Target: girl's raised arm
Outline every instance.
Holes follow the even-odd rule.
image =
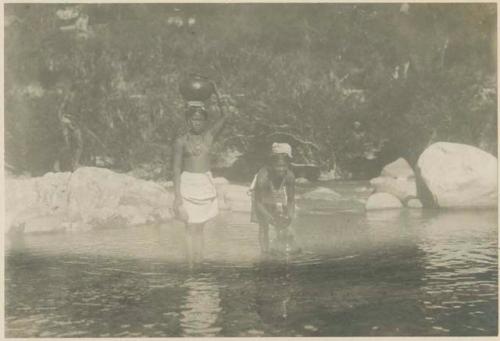
[[[222,130],[226,122],[227,116],[223,109],[222,104],[218,90],[215,83],[213,81],[212,83],[216,97],[217,103],[219,110],[220,115],[219,117],[209,129],[209,132],[213,135],[211,136],[217,137]]]

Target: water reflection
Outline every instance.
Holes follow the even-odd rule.
[[[433,325],[433,329],[444,335],[480,335],[497,330],[498,312],[491,303],[497,301],[497,230],[490,228],[497,223],[497,211],[478,212],[474,211],[459,212],[451,211],[438,213],[428,218],[422,227],[422,242],[419,246],[425,254],[425,273],[424,284],[421,289],[423,305],[426,313],[426,317]],[[477,220],[478,214],[482,216],[481,220]]]
[[[268,323],[281,324],[285,323],[289,315],[289,307],[291,303],[292,295],[291,273],[288,264],[262,264],[255,272],[256,293],[255,300],[257,313],[262,320]]]
[[[221,328],[218,324],[218,316],[222,309],[220,304],[219,289],[218,285],[213,276],[207,273],[190,276],[181,286],[187,290],[181,308],[181,314],[180,321],[183,336],[215,336],[220,332]]]

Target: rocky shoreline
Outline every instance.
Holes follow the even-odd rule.
[[[421,154],[414,169],[403,159],[399,159],[384,167],[379,177],[373,179],[369,182],[374,188],[374,194],[367,200],[366,209],[370,210],[407,207],[412,208],[454,208],[458,209],[479,208],[497,208],[498,204],[497,185],[498,180],[497,169],[497,158],[492,155],[472,146],[462,144],[443,142],[439,142],[431,145]]]
[[[41,177],[33,178],[6,178],[6,232],[15,233],[35,233],[85,231],[102,228],[127,227],[155,223],[162,223],[173,219],[172,205],[173,199],[173,188],[171,182],[161,183],[139,179],[129,175],[117,173],[104,168],[82,167],[71,173],[48,173]],[[229,183],[225,178],[216,178],[215,181],[221,210],[249,212],[251,207],[248,187]]]
[[[127,174],[120,174],[104,168],[82,167],[71,173],[49,173],[37,178],[6,178],[6,233],[38,233],[84,231],[103,228],[125,227],[167,222],[173,219],[172,207],[173,189],[171,182],[158,183],[139,179]],[[443,208],[497,208],[497,158],[471,146],[440,142],[430,146],[419,158],[416,171],[402,158],[384,167],[379,177],[370,180],[373,192],[365,203],[366,210],[434,207]],[[224,211],[250,212],[251,202],[247,186],[229,183],[225,178],[215,178],[220,208]],[[331,201],[343,200],[341,195],[326,187],[316,186],[299,197],[303,199]],[[422,187],[429,192],[425,197],[422,192]],[[299,178],[298,184],[305,182]]]

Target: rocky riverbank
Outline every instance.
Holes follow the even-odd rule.
[[[173,219],[172,207],[173,197],[172,182],[158,183],[139,179],[129,175],[117,173],[104,168],[82,167],[72,173],[48,173],[41,177],[31,178],[17,178],[7,177],[6,182],[6,220],[7,232],[18,232],[31,233],[84,231],[97,228],[106,228],[125,227],[166,222]],[[250,212],[251,204],[247,186],[231,184],[224,178],[215,178],[221,210],[228,210]]]
[[[104,168],[83,167],[72,173],[48,173],[41,177],[31,178],[20,178],[6,177],[6,231],[24,233],[62,232],[81,231],[104,228],[117,228],[167,222],[172,219],[173,186],[171,182],[160,183],[139,179],[130,175],[117,173]],[[303,202],[319,202],[342,203],[341,207],[364,205],[367,210],[433,207],[450,208],[497,208],[497,158],[474,147],[449,143],[435,143],[421,155],[415,171],[403,158],[385,166],[379,177],[372,179],[366,193],[373,192],[369,197],[354,199],[339,193],[335,190],[305,181],[298,181],[297,197],[299,206],[307,210],[310,205],[301,206]],[[220,208],[223,211],[251,212],[251,198],[248,193],[248,186],[230,183],[224,178],[215,178]]]
[[[428,147],[420,156],[414,170],[404,159],[399,159],[384,167],[379,177],[372,179],[370,182],[376,192],[367,200],[366,209],[370,210],[407,207],[412,208],[430,207],[435,208],[494,208],[498,207],[497,184],[498,179],[497,170],[498,159],[492,155],[472,146],[462,144],[439,142]]]

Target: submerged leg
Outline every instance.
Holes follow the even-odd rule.
[[[284,230],[284,237],[283,239],[285,243],[285,248],[286,252],[290,252],[295,254],[303,252],[301,248],[297,242],[295,236],[294,231],[289,228],[291,227],[289,227]]]
[[[276,236],[277,246],[279,251],[282,252],[286,251],[287,239],[287,233],[286,228],[276,226]]]
[[[263,255],[267,254],[269,251],[269,225],[265,223],[259,223],[259,240],[261,251]]]
[[[185,238],[186,252],[186,256],[189,267],[193,267],[194,255],[194,244],[193,246],[194,232],[192,226],[192,225],[186,223],[185,225],[186,231]]]
[[[199,263],[203,260],[204,238],[204,224],[194,224],[192,225],[193,233],[193,239],[194,261],[195,263]]]

